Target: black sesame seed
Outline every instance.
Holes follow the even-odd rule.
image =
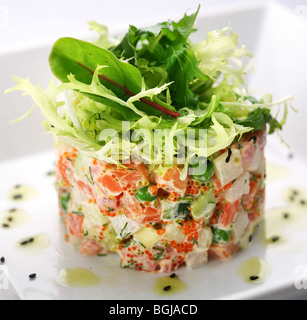
[[[249,237],[249,242],[252,242],[253,236],[251,234]]]
[[[16,189],[17,189],[21,187],[21,186],[22,185],[18,184],[13,187]]]
[[[34,240],[34,238],[29,238],[29,239],[24,241],[19,244],[21,245],[26,245],[33,242]]]
[[[32,274],[30,274],[29,277],[32,281],[33,280],[36,278],[36,274],[34,273]]]
[[[13,197],[13,199],[21,199],[22,197],[22,195],[20,194],[15,194]]]
[[[1,264],[4,264],[5,262],[5,258],[3,257],[2,256],[0,260]]]
[[[289,199],[292,203],[295,199],[292,195]]]
[[[3,223],[2,226],[4,228],[9,228],[10,227],[9,224],[5,223]]]
[[[250,276],[250,278],[248,278],[252,281],[256,281],[255,280],[259,279],[259,276]]]
[[[287,219],[289,218],[289,214],[288,213],[284,213],[283,216],[286,220]]]
[[[296,195],[298,195],[298,191],[297,190],[293,190],[292,194],[295,196]]]
[[[274,236],[274,238],[273,236],[271,240],[273,241],[271,242],[276,242],[280,239],[279,238],[278,236]]]
[[[169,285],[167,286],[166,286],[162,289],[165,291],[169,291],[171,288],[171,286]]]
[[[175,278],[176,277],[176,273],[172,273],[170,276],[170,278]]]
[[[228,150],[228,155],[225,161],[227,162],[225,163],[229,163],[232,153],[232,151],[230,147]]]
[[[253,141],[255,142],[253,143],[256,143],[257,137],[256,136],[252,136],[248,141],[254,140]]]
[[[18,210],[16,208],[12,208],[8,211],[11,212],[16,212]]]
[[[305,200],[301,200],[300,203],[301,205],[305,205],[306,203],[306,201]]]

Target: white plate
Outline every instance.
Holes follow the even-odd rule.
[[[45,175],[54,167],[53,151],[41,152],[51,147],[51,140],[40,134],[43,130],[38,123],[40,118],[37,114],[15,126],[8,126],[7,121],[23,113],[19,105],[28,103],[18,94],[1,98],[1,105],[5,104],[11,107],[1,113],[3,124],[0,128],[2,138],[0,172],[0,217],[4,211],[16,206],[29,214],[30,222],[11,229],[0,229],[0,256],[7,258],[0,271],[0,297],[26,299],[163,299],[152,291],[154,281],[162,275],[120,269],[117,255],[105,257],[83,257],[64,241],[62,224],[58,214],[57,197],[54,188],[54,177]],[[306,43],[306,24],[298,17],[279,6],[255,6],[221,13],[215,12],[209,15],[199,17],[198,24],[201,33],[206,25],[208,30],[223,27],[230,21],[235,32],[239,33],[241,42],[255,53],[257,73],[250,79],[251,86],[272,92],[277,99],[292,93],[296,98],[295,106],[300,110],[299,116],[290,112],[289,121],[283,136],[292,147],[291,151],[281,144],[277,137],[270,138],[267,148],[267,157],[269,173],[273,179],[268,181],[266,209],[286,206],[282,193],[284,188],[291,186],[306,188],[307,173],[305,140],[306,134],[304,133],[307,111],[303,108],[307,70]],[[239,253],[233,260],[226,262],[210,261],[206,266],[190,271],[182,269],[177,272],[181,280],[188,284],[187,290],[165,299],[244,299],[293,297],[306,298],[307,291],[295,287],[307,266],[307,230],[291,227],[284,233],[293,240],[283,245],[268,248],[261,243],[258,231],[250,249]],[[9,56],[0,57],[6,63],[1,80],[1,90],[11,86],[12,82],[7,80],[11,74],[25,76],[29,74],[34,82],[46,83],[50,75],[47,64],[48,47],[31,49],[21,53],[16,52],[11,61]],[[56,282],[59,271],[64,268],[89,268],[102,279],[100,286],[89,288],[67,288]],[[241,264],[250,257],[259,257],[266,261],[272,271],[262,284],[250,283],[243,281],[237,271]],[[11,201],[8,196],[9,189],[17,184],[30,185],[39,191],[39,195],[31,200],[17,203]],[[35,253],[18,247],[17,243],[22,239],[37,234],[47,234],[51,243],[48,247]],[[33,73],[33,66],[37,63],[42,66],[42,73]],[[10,281],[9,289],[2,288],[7,276]],[[30,282],[28,275],[36,272],[37,278]],[[22,66],[17,64],[19,54],[24,58]],[[288,159],[289,152],[294,153],[294,158]],[[32,154],[26,154],[30,144]],[[17,159],[5,160],[18,155]],[[39,61],[32,57],[40,57]],[[269,170],[275,166],[275,171]]]
[[[53,152],[47,152],[0,164],[1,180],[10,182],[0,186],[0,212],[16,207],[23,210],[29,214],[29,222],[14,228],[2,229],[0,235],[1,251],[0,255],[5,257],[6,261],[5,266],[12,285],[20,299],[153,299],[163,299],[152,291],[155,279],[163,275],[135,271],[119,268],[119,258],[114,254],[106,257],[84,257],[64,241],[64,232],[61,220],[58,214],[57,196],[54,187],[55,177],[46,175],[53,167]],[[206,266],[192,270],[180,269],[177,273],[182,281],[188,284],[188,289],[176,295],[165,297],[169,299],[218,299],[277,298],[281,294],[301,296],[307,293],[295,288],[295,283],[299,280],[298,267],[306,266],[307,248],[307,206],[305,221],[299,221],[297,226],[286,229],[282,235],[288,239],[285,244],[268,247],[264,246],[260,240],[260,232],[258,231],[249,249],[241,252],[229,262],[210,261]],[[267,156],[268,162],[267,209],[286,206],[283,194],[283,190],[292,186],[304,188],[307,177],[307,166],[297,157],[289,159],[288,152],[277,153],[271,152]],[[59,272],[62,268],[86,268],[91,270],[101,278],[101,283],[98,287],[84,288],[66,288],[56,282]],[[251,257],[257,257],[262,259],[269,265],[271,272],[264,282],[260,284],[245,282],[237,271],[241,264]],[[32,186],[40,193],[31,200],[20,202],[10,200],[8,196],[11,188],[18,184]],[[47,248],[35,251],[28,250],[24,247],[17,246],[20,240],[31,237],[38,234],[47,234],[50,243]],[[37,273],[37,277],[34,281],[30,281],[28,276],[33,273]],[[304,223],[306,228],[301,228]]]

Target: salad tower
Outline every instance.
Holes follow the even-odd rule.
[[[198,11],[190,15],[186,14],[179,22],[167,21],[142,29],[131,25],[124,37],[118,40],[109,37],[107,27],[91,21],[89,26],[100,34],[98,40],[89,42],[70,38],[60,38],[53,46],[49,59],[51,70],[59,82],[51,81],[46,89],[32,85],[28,79],[14,78],[17,84],[12,90],[21,90],[30,95],[45,116],[44,127],[56,137],[57,170],[56,174],[60,213],[64,222],[67,241],[78,247],[83,255],[101,255],[118,252],[122,267],[148,271],[170,272],[184,265],[189,269],[206,264],[209,256],[224,260],[230,259],[239,249],[248,247],[252,235],[263,214],[265,191],[265,163],[264,150],[267,131],[271,134],[284,126],[291,97],[273,103],[270,93],[258,99],[250,95],[244,77],[248,68],[243,61],[252,56],[245,48],[238,45],[238,36],[229,28],[208,32],[206,39],[196,44],[190,41]],[[272,115],[271,107],[284,104],[284,111],[280,121]]]

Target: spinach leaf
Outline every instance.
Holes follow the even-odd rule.
[[[133,66],[116,58],[113,53],[88,42],[70,38],[60,38],[54,45],[49,57],[49,61],[51,69],[55,76],[64,83],[69,81],[68,75],[73,74],[76,80],[87,85],[91,85],[94,73],[97,67],[100,66],[98,77],[100,82],[117,97],[125,101],[142,91],[143,87],[143,79],[139,70]],[[138,100],[134,102],[137,109],[151,115],[161,115],[161,113],[176,117],[180,115],[175,112],[174,107],[164,104],[163,106],[156,102],[141,96]],[[117,102],[116,99],[110,99],[110,94],[94,94],[86,92],[81,93],[98,102],[105,104],[118,111],[128,120],[136,120],[140,118],[134,111]]]
[[[272,122],[272,117],[270,113],[270,109],[264,108],[258,108],[248,113],[247,119],[241,120],[234,120],[235,123],[238,124],[242,125],[246,127],[251,127],[255,129],[253,130],[263,130],[265,126],[265,124],[270,123],[271,120]]]

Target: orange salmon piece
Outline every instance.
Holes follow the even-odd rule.
[[[241,155],[242,159],[242,162],[243,168],[246,168],[251,161],[254,156],[255,151],[254,144],[253,140],[252,140],[248,142],[242,142],[243,147],[240,150]]]
[[[83,238],[82,227],[84,216],[83,215],[77,214],[68,213],[69,219],[69,230],[71,234],[79,238]]]
[[[181,172],[179,168],[174,166],[165,171],[161,176],[156,174],[155,177],[156,182],[160,187],[166,191],[179,193],[180,195],[184,195],[185,192],[188,184],[188,178],[184,179],[186,180],[181,180],[180,177]]]
[[[242,196],[242,199],[244,207],[248,210],[251,209],[257,196],[259,192],[258,187],[259,189],[259,184],[258,180],[257,182],[252,179],[250,179],[250,190],[249,194],[246,194]]]
[[[215,244],[216,243],[211,244],[211,245],[209,249],[209,256],[224,261],[231,259],[239,250],[239,246],[236,244],[232,242],[229,242],[229,243],[225,245]]]
[[[135,189],[149,184],[148,177],[148,172],[144,165],[145,164],[139,164],[137,165],[133,164],[127,164],[127,169],[123,168],[116,169],[111,172],[118,178],[122,188],[129,189]]]
[[[94,240],[86,239],[82,244],[80,249],[80,253],[83,255],[88,256],[96,255],[100,253],[104,248],[96,241]]]
[[[139,223],[141,223],[156,222],[161,220],[161,216],[162,212],[160,206],[155,207],[149,203],[147,205],[138,201],[134,196],[129,194],[125,192],[121,200],[122,207],[127,217]]]
[[[124,191],[131,189],[135,189],[149,184],[148,177],[148,173],[144,165],[144,164],[137,165],[131,164],[133,165],[127,165],[128,169],[126,168],[120,168],[113,165],[106,165],[106,172],[101,174],[97,179],[97,181],[101,186],[102,189],[107,196],[118,196]]]
[[[101,185],[102,189],[106,195],[107,196],[116,196],[120,195],[123,191],[123,189],[119,181],[118,181],[110,174],[104,174],[99,177],[98,176],[97,182]]]
[[[74,162],[77,157],[77,153],[75,152],[65,152],[58,157],[56,168],[57,168],[56,173],[56,177],[59,182],[61,179],[64,186],[69,186],[69,181],[73,174],[73,166],[72,162]],[[71,169],[70,177],[68,177],[67,168]]]
[[[222,205],[221,211],[219,215],[218,224],[223,228],[225,228],[229,226],[233,221],[235,215],[238,211],[239,210],[239,206],[240,200],[238,200],[232,203],[228,202]],[[221,205],[221,204],[220,202],[218,205],[218,209]]]
[[[91,187],[87,184],[80,180],[79,179],[76,183],[78,187],[80,190],[81,191],[93,197],[93,192]]]

